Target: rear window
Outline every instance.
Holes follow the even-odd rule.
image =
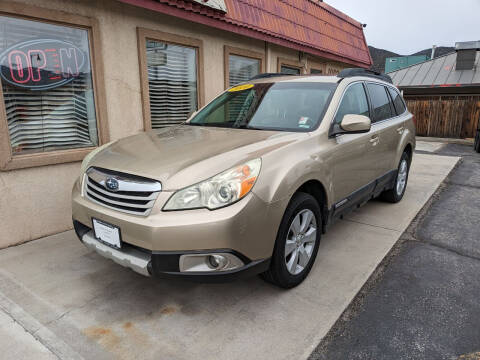
[[[241,85],[228,90],[213,101],[190,120],[189,125],[240,128],[262,130],[275,130],[307,132],[316,128],[320,122],[330,102],[333,93],[338,85],[334,83],[309,83],[282,82],[278,83],[265,83]]]
[[[401,96],[398,91],[394,90],[394,89],[389,87],[388,89],[392,98],[393,102],[397,115],[403,114],[406,110],[406,107],[404,102]]]
[[[372,103],[373,113],[373,120],[376,122],[384,120],[393,117],[392,108],[389,97],[384,86],[379,84],[368,83],[367,86],[370,97]]]

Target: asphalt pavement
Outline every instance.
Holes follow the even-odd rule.
[[[310,356],[310,360],[327,359],[480,359],[480,154],[475,153],[471,146],[450,144],[434,150],[437,155],[462,156],[461,161],[407,229],[327,335]]]

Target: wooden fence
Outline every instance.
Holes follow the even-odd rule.
[[[447,96],[405,96],[406,103],[410,112],[416,116],[417,135],[433,137],[458,138],[473,138],[475,135],[480,115],[480,95],[451,95]]]

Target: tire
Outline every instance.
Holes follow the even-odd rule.
[[[385,201],[392,203],[397,203],[401,201],[403,197],[408,183],[408,179],[410,167],[410,159],[408,153],[404,152],[401,157],[397,171],[397,174],[395,178],[395,182],[393,188],[385,191],[380,195],[380,198]]]
[[[293,195],[283,217],[279,228],[271,261],[269,270],[261,275],[263,279],[280,287],[288,289],[299,285],[307,276],[311,269],[316,258],[321,237],[322,221],[320,206],[313,196],[300,192]]]
[[[476,138],[475,136],[474,150],[478,153],[480,153],[480,131],[477,131]]]

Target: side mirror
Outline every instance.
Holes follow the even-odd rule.
[[[371,121],[369,117],[362,115],[350,114],[346,114],[343,118],[340,124],[341,132],[339,133],[362,133],[370,131],[371,125]]]

